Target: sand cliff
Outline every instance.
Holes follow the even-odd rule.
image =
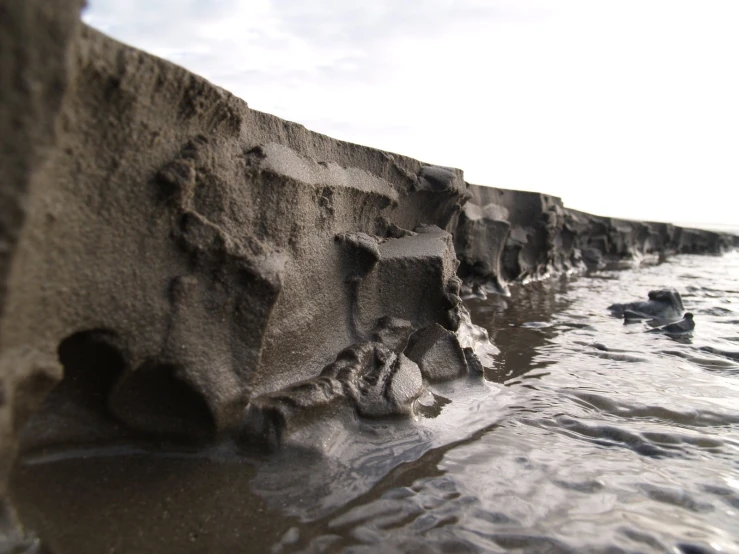
[[[535,279],[613,260],[676,252],[717,253],[738,245],[735,236],[668,225],[598,217],[564,208],[561,199],[541,194],[468,185],[460,171],[337,140],[249,108],[244,101],[177,66],[113,40],[79,22],[80,2],[4,0],[0,5],[0,144],[0,441],[0,498],[23,425],[46,402],[24,433],[27,444],[38,446],[105,440],[113,436],[163,436],[203,442],[221,437],[274,446],[299,435],[306,421],[354,411],[365,417],[407,414],[424,382],[480,370],[491,351],[483,331],[470,324],[459,296],[464,293],[505,292],[508,282]]]

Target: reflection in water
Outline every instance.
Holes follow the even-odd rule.
[[[493,370],[487,370],[485,377],[490,381],[504,383],[510,385],[519,383],[514,380],[536,369],[542,369],[554,362],[541,354],[558,332],[553,326],[558,313],[565,309],[569,302],[562,293],[566,290],[567,280],[563,278],[549,282],[534,282],[524,287],[512,287],[510,298],[493,297],[483,300],[473,298],[466,302],[476,323],[486,328],[492,341],[501,351],[497,365]]]
[[[293,448],[262,458],[228,444],[193,452],[116,445],[93,451],[36,452],[21,459],[13,475],[13,492],[23,517],[54,553],[339,552],[739,552],[739,260],[739,254],[718,258],[682,256],[662,265],[623,271],[604,271],[513,288],[511,298],[494,297],[467,303],[476,323],[485,326],[500,351],[495,368],[485,375],[431,387],[420,401],[415,420],[357,421],[355,427],[332,430],[325,455]],[[696,329],[688,338],[649,333],[647,324],[625,325],[607,313],[608,304],[644,298],[651,288],[677,287],[688,310],[695,314]]]

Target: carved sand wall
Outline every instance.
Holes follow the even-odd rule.
[[[0,145],[0,441],[0,501],[21,432],[27,448],[99,441],[122,436],[162,436],[179,440],[208,441],[230,436],[246,444],[275,447],[287,440],[300,440],[307,422],[353,412],[362,417],[407,416],[424,383],[481,371],[494,351],[484,331],[471,324],[460,299],[461,284],[504,293],[510,281],[525,281],[602,262],[604,258],[675,252],[718,252],[737,245],[735,237],[662,224],[623,221],[567,210],[558,197],[468,185],[460,171],[340,141],[252,109],[243,101],[182,68],[111,39],[79,22],[80,1],[4,0],[0,4]],[[12,513],[3,500],[5,528],[12,527]]]

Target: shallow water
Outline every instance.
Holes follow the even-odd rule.
[[[486,327],[499,349],[495,368],[484,376],[432,387],[424,398],[414,421],[356,421],[354,427],[315,433],[326,454],[294,449],[261,458],[226,444],[204,451],[122,445],[93,449],[30,455],[20,461],[14,475],[14,493],[22,515],[55,553],[336,552],[739,552],[739,252],[720,257],[679,256],[661,265],[622,270],[605,270],[513,288],[511,298],[495,297],[467,302],[475,322]],[[675,337],[647,332],[643,324],[625,325],[605,310],[611,303],[645,299],[648,290],[671,286],[680,290],[686,309],[695,314],[696,328],[691,336]]]

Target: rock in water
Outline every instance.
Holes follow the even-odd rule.
[[[649,300],[645,302],[635,302],[623,304],[614,304],[608,307],[608,308],[614,316],[623,317],[626,321],[633,320],[653,319],[665,323],[678,320],[682,318],[685,312],[680,295],[675,289],[662,289],[650,291],[648,295]]]
[[[694,315],[688,311],[681,320],[673,323],[649,330],[651,332],[662,333],[672,335],[681,335],[690,333],[695,329]]]
[[[466,374],[468,369],[465,355],[457,337],[454,333],[437,324],[433,324],[417,332],[411,339],[410,344],[405,354],[412,360],[417,363],[423,376],[431,382],[449,380]]]
[[[350,410],[354,409],[361,416],[371,418],[393,416],[406,416],[411,414],[413,401],[420,395],[423,383],[420,368],[403,354],[396,354],[383,344],[375,342],[364,342],[353,345],[341,352],[334,362],[324,368],[320,376],[286,387],[281,390],[254,398],[246,409],[239,433],[240,441],[244,444],[255,444],[276,448],[288,442],[318,445],[305,436],[306,430],[317,423],[340,427],[352,418]]]

